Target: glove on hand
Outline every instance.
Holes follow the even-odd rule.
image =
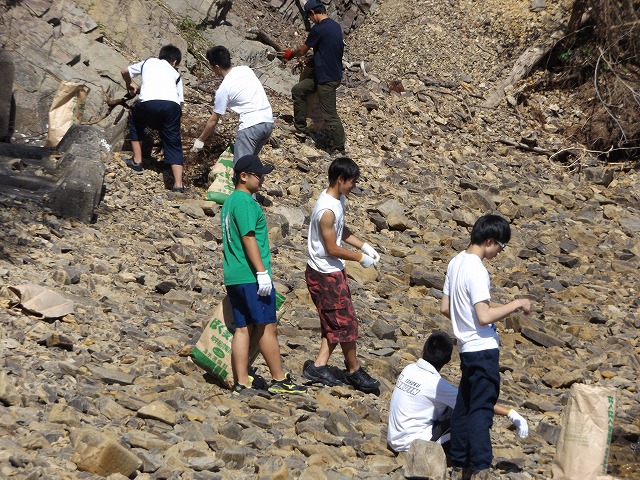
[[[202,150],[204,146],[204,142],[199,139],[196,139],[193,144],[193,146],[191,150],[191,152],[195,153],[200,151]]]
[[[363,253],[361,259],[359,263],[364,267],[367,268],[372,266],[376,263],[374,259],[370,256],[366,254]]]
[[[380,260],[380,256],[376,250],[367,243],[364,243],[362,247],[361,246],[361,250],[364,254],[369,256],[373,258],[375,264],[377,264]]]
[[[287,61],[288,61],[294,58],[294,51],[290,49],[287,49],[283,54],[282,58]]]
[[[510,409],[508,415],[509,419],[517,429],[517,433],[520,438],[527,438],[529,433],[528,424],[525,418],[518,414],[514,409]]]
[[[263,272],[257,272],[258,290],[258,296],[266,296],[270,295],[273,287],[271,279],[267,270]]]

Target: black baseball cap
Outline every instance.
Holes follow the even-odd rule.
[[[320,1],[318,0],[307,0],[307,1],[304,6],[304,11],[307,15],[308,14],[310,10],[315,10],[315,8],[325,5]]]
[[[243,172],[261,174],[267,174],[273,171],[274,167],[273,165],[264,165],[259,158],[255,155],[245,155],[238,160],[234,167],[234,172],[238,174]]]

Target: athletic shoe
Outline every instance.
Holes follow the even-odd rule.
[[[302,394],[306,393],[307,389],[306,387],[297,385],[292,381],[289,373],[287,373],[284,379],[279,381],[275,380],[276,379],[272,380],[267,392],[274,394],[282,393],[295,394]]]
[[[365,393],[371,393],[376,391],[380,386],[380,382],[372,377],[361,367],[353,373],[346,372],[345,379],[347,383],[351,385],[356,389],[361,391]]]
[[[312,359],[305,362],[303,369],[303,376],[308,379],[329,386],[334,386],[343,385],[343,382],[336,378],[327,365],[316,367]]]
[[[249,367],[249,375],[252,380],[251,384],[251,388],[258,390],[267,390],[267,383],[263,377],[257,373],[255,367]]]
[[[247,386],[240,384],[236,382],[233,387],[233,392],[234,394],[238,394],[245,390],[254,388],[253,387],[253,382],[254,380],[252,376],[249,376],[249,385]]]
[[[136,163],[133,158],[129,157],[124,160],[125,164],[131,169],[133,174],[139,175],[143,174],[143,170],[142,163]]]
[[[493,478],[491,474],[490,469],[482,469],[484,470],[474,471],[470,477],[471,480],[490,480]]]
[[[304,130],[300,130],[293,125],[288,125],[282,128],[288,132],[293,133],[296,138],[301,141],[304,141],[306,138],[306,133]]]
[[[449,480],[463,480],[463,468],[454,466],[450,467],[449,474]]]
[[[173,192],[180,193],[185,193],[185,188],[183,187],[176,187],[174,186],[171,191]]]

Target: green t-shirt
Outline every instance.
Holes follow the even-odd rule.
[[[235,285],[253,283],[257,281],[256,271],[247,259],[241,238],[249,233],[254,232],[262,260],[267,271],[271,276],[270,252],[266,219],[260,207],[250,194],[240,190],[236,190],[225,200],[221,212],[221,223],[223,239],[223,269],[225,285]]]

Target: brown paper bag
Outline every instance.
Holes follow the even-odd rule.
[[[50,147],[56,147],[65,134],[72,125],[81,123],[85,107],[86,98],[90,90],[85,84],[62,81],[53,99],[49,112],[49,121],[47,145]]]
[[[235,328],[232,309],[228,296],[226,296],[213,312],[212,319],[205,327],[198,341],[192,350],[191,357],[194,362],[216,378],[224,385],[231,389],[234,383],[231,359],[231,342]],[[257,342],[252,341],[249,353],[249,366],[254,362],[260,352]],[[287,299],[281,294],[276,292],[276,309],[280,317],[285,309],[281,307]]]
[[[563,480],[577,480],[594,479],[606,475],[608,458],[615,413],[616,393],[616,388],[591,386],[582,384],[573,384],[571,388],[570,397],[563,413],[562,427],[552,467],[553,478]]]

